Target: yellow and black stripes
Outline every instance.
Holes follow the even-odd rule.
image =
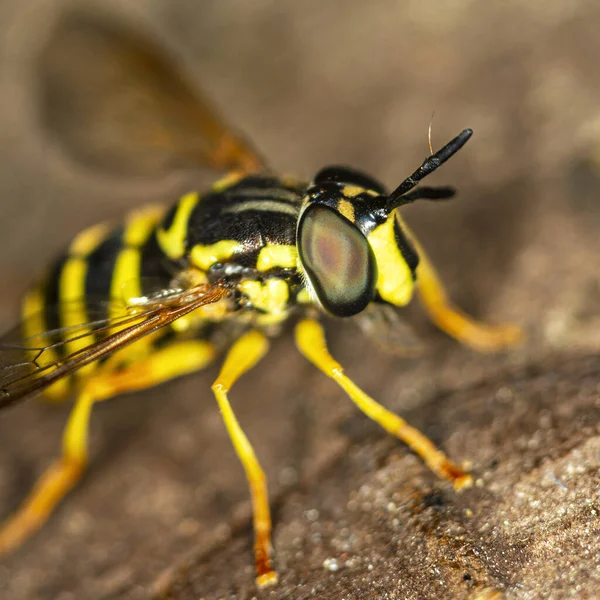
[[[417,263],[416,256],[399,225],[379,209],[378,199],[383,188],[361,174],[337,169],[318,175],[313,185],[267,176],[229,177],[219,182],[203,195],[193,192],[184,195],[168,210],[152,207],[132,212],[121,224],[110,228],[103,226],[88,229],[78,236],[51,272],[45,285],[28,297],[27,310],[41,309],[43,316],[35,325],[36,333],[125,315],[128,299],[150,297],[192,273],[195,280],[214,281],[224,279],[237,284],[236,304],[230,309],[212,309],[198,317],[207,321],[228,318],[228,310],[250,309],[259,315],[255,323],[266,324],[282,321],[296,304],[306,305],[315,301],[315,294],[306,293],[307,276],[298,254],[297,229],[302,206],[314,203],[327,207],[355,226],[359,241],[364,234],[377,260],[386,270],[380,269],[378,292],[384,300],[405,305],[412,292],[411,280]],[[94,340],[90,337],[57,347],[55,353],[57,359]],[[373,260],[369,258],[369,282],[376,276]],[[365,246],[366,242],[350,244],[351,253]],[[320,237],[327,242],[331,228],[324,227]],[[66,340],[62,333],[49,341],[54,343]],[[349,290],[341,285],[338,297],[342,297]],[[396,274],[390,277],[388,267]],[[337,249],[333,238],[332,250]]]
[[[195,334],[201,337],[210,329],[202,324],[227,318],[230,310],[249,309],[264,324],[281,321],[303,288],[297,269],[295,228],[304,186],[267,177],[235,177],[218,185],[202,198],[196,193],[185,194],[168,212],[160,207],[150,207],[132,212],[122,223],[111,227],[104,225],[89,228],[77,237],[55,264],[44,283],[27,296],[24,309],[28,316],[26,335],[37,336],[36,345],[54,345],[44,355],[45,364],[57,361],[69,354],[80,350],[108,332],[98,333],[86,323],[115,319],[126,315],[130,299],[152,297],[157,292],[167,290],[180,279],[181,284],[191,272],[195,281],[227,278],[238,283],[238,293],[232,308],[216,307],[199,314],[194,322]],[[162,336],[179,335],[176,329],[162,332]],[[57,332],[39,341],[39,336],[50,330]],[[137,344],[140,349],[148,344]]]
[[[126,314],[129,299],[151,297],[192,275],[195,282],[225,280],[238,286],[233,307],[212,307],[193,321],[195,329],[202,330],[201,321],[221,321],[237,310],[248,309],[256,314],[240,321],[265,325],[284,320],[294,306],[314,303],[317,298],[313,284],[307,294],[309,278],[298,254],[297,230],[301,211],[307,205],[317,204],[329,209],[355,228],[326,227],[317,228],[321,242],[330,244],[331,256],[342,259],[345,254],[364,256],[366,261],[348,264],[347,274],[368,272],[368,278],[354,277],[358,303],[344,297],[348,294],[347,277],[342,279],[336,302],[351,305],[344,313],[350,313],[372,299],[373,292],[358,293],[363,287],[371,289],[376,279],[379,297],[396,305],[406,304],[411,295],[417,258],[401,229],[381,207],[380,198],[384,188],[361,173],[335,168],[318,174],[313,185],[269,176],[233,176],[220,181],[205,194],[187,193],[169,209],[150,207],[132,212],[122,223],[111,228],[103,225],[88,229],[78,236],[55,266],[44,285],[27,297],[27,312],[37,309],[42,315],[30,328],[29,335],[51,329],[62,332],[50,338],[49,343],[65,342],[69,327],[80,326],[78,334],[87,332],[80,327],[87,322],[113,319]],[[85,338],[60,345],[46,355],[58,359],[94,341],[95,332]],[[340,248],[333,235],[341,230],[349,233],[344,239],[356,242]],[[320,303],[323,308],[324,289],[335,279],[331,273],[322,284]],[[374,259],[381,266],[378,279]]]
[[[23,306],[24,332],[25,338],[31,338],[31,346],[54,345],[39,355],[40,367],[50,365],[67,354],[81,350],[90,343],[90,329],[86,324],[90,322],[85,291],[85,285],[88,268],[87,257],[102,243],[110,228],[105,224],[100,224],[83,231],[73,240],[66,253],[57,261],[45,283],[27,293]],[[69,390],[69,379],[65,377],[48,389],[47,396],[56,399],[62,397]],[[94,368],[93,364],[81,369],[80,374],[84,375]],[[45,331],[51,332],[44,336]]]
[[[207,278],[212,281],[224,277],[239,284],[240,306],[251,307],[262,313],[274,313],[274,320],[281,319],[303,288],[298,269],[298,258],[296,246],[296,227],[305,185],[292,181],[263,176],[236,177],[223,179],[204,195],[188,194],[169,210],[158,227],[155,242],[164,254],[174,260],[179,260],[182,266],[206,273]]]
[[[125,305],[128,299],[142,296],[158,290],[167,288],[173,276],[169,268],[169,261],[156,242],[154,234],[156,226],[165,211],[160,207],[147,207],[133,212],[125,219],[125,223],[114,228],[87,258],[88,268],[85,280],[85,296],[90,306],[94,307],[103,303],[111,303],[113,312],[120,304]],[[112,315],[101,309],[94,312],[98,318],[106,318]]]
[[[149,275],[156,280],[151,284],[159,289],[167,286],[166,271],[161,259],[165,257],[151,240],[157,223],[164,213],[162,208],[151,207],[130,213],[124,224],[114,227],[104,224],[91,227],[77,236],[51,269],[45,281],[27,294],[23,305],[24,337],[31,339],[30,346],[53,345],[40,356],[41,366],[48,365],[91,344],[97,338],[90,323],[122,316],[126,313],[127,299],[145,294],[142,283]],[[68,390],[66,378],[50,387],[50,396],[57,397]],[[94,366],[82,368],[78,373],[85,376]]]
[[[296,265],[295,254],[295,228],[305,185],[270,177],[251,176],[243,178],[233,178],[219,183],[200,198],[197,194],[186,195],[167,213],[157,232],[157,241],[164,254],[174,259],[186,258],[191,266],[207,272],[224,264],[230,265],[230,271],[236,266],[242,269],[254,269],[264,273],[273,269],[293,269]]]
[[[151,206],[134,212],[128,217],[123,231],[122,246],[116,257],[111,281],[110,298],[113,300],[110,317],[119,316],[115,313],[118,309],[118,301],[122,300],[125,306],[130,299],[140,298],[144,293],[142,282],[142,249],[154,232],[156,226],[165,211],[160,207]]]
[[[366,262],[348,263],[348,275],[358,271],[368,273],[368,281],[358,275],[353,279],[360,303],[344,297],[350,293],[344,276],[335,302],[353,305],[344,314],[371,300],[374,292],[359,293],[362,288],[373,288],[376,279],[380,298],[397,305],[405,305],[412,293],[412,281],[417,262],[416,255],[393,218],[379,208],[381,188],[360,174],[351,172],[351,176],[339,169],[318,176],[313,185],[267,176],[237,176],[224,179],[203,195],[194,192],[184,195],[168,211],[158,206],[133,211],[121,224],[110,227],[102,225],[87,229],[75,239],[50,273],[44,285],[28,295],[25,307],[28,313],[39,312],[35,320],[29,319],[28,336],[54,330],[60,332],[46,338],[56,349],[47,352],[44,361],[57,360],[90,344],[100,335],[84,326],[88,322],[114,319],[127,314],[129,300],[150,297],[193,275],[194,282],[224,280],[237,285],[233,306],[213,306],[187,321],[193,322],[196,335],[202,337],[206,329],[202,322],[220,322],[244,308],[246,315],[240,322],[267,325],[285,320],[293,306],[314,303],[318,295],[323,308],[325,286],[331,286],[336,271],[325,278],[320,295],[306,289],[309,278],[298,254],[297,231],[301,209],[310,204],[317,204],[327,208],[353,226],[349,229],[327,226],[315,229],[323,243],[342,230],[349,234],[343,239],[356,241],[344,248],[331,238],[331,256],[341,258],[346,254],[366,257]],[[73,327],[82,338],[67,341]],[[374,259],[380,266],[378,277]],[[179,335],[176,326],[171,334]]]
[[[157,240],[161,248],[165,255],[172,259],[180,259],[184,257],[186,250],[186,241],[188,237],[189,225],[191,215],[199,201],[199,195],[195,192],[190,192],[181,198],[168,212],[156,233]]]

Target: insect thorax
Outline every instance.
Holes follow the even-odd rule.
[[[192,193],[185,196],[168,211],[157,230],[156,237],[163,254],[185,269],[193,270],[195,278],[204,276],[207,282],[225,280],[236,285],[237,292],[232,310],[246,308],[247,317],[260,324],[267,324],[284,320],[294,306],[311,302],[298,269],[298,256],[296,244],[296,228],[302,197],[307,185],[272,177],[256,176],[237,178],[231,176],[214,185],[205,195]]]

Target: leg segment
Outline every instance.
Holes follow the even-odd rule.
[[[423,248],[403,221],[401,226],[409,232],[411,241],[417,250],[420,260],[417,269],[417,289],[420,301],[434,324],[454,339],[481,352],[488,352],[500,350],[505,347],[513,345],[522,340],[523,333],[520,327],[511,324],[494,326],[478,322],[453,306],[433,265]]]
[[[12,516],[0,526],[0,555],[7,553],[23,543],[45,524],[57,505],[76,484],[82,476],[88,461],[88,435],[91,410],[95,402],[105,400],[121,393],[148,388],[173,378],[204,368],[214,357],[214,350],[208,343],[199,341],[178,342],[153,354],[148,358],[119,370],[119,362],[109,361],[84,383],[64,431],[62,456],[47,469],[23,503]]]
[[[255,539],[254,550],[258,585],[262,587],[277,583],[277,574],[272,570],[271,521],[266,478],[253,449],[238,421],[229,402],[227,394],[238,378],[253,367],[264,355],[268,349],[268,342],[264,334],[257,331],[249,331],[234,344],[226,358],[220,373],[212,387],[228,432],[238,456],[244,468],[249,484],[253,508],[253,519]]]
[[[431,470],[439,476],[452,482],[456,490],[472,485],[472,477],[448,459],[445,454],[435,447],[431,441],[416,429],[407,424],[403,419],[383,407],[357,387],[343,372],[342,366],[332,358],[327,348],[323,330],[320,324],[310,318],[299,322],[296,328],[296,343],[301,353],[320,370],[339,384],[358,407],[368,416],[390,433],[405,442],[415,453],[419,455]]]

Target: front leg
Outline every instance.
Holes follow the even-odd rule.
[[[363,412],[390,433],[403,441],[417,454],[421,457],[428,467],[439,477],[449,480],[457,490],[472,486],[472,477],[453,462],[424,435],[419,431],[412,427],[401,418],[378,403],[359,388],[344,374],[341,365],[334,360],[327,349],[323,329],[317,321],[310,319],[306,319],[299,322],[295,330],[297,347],[304,356],[325,374],[335,380],[357,406]]]

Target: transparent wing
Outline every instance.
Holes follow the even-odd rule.
[[[127,306],[123,302],[88,304],[87,313],[92,320],[94,314],[112,316],[32,335],[26,335],[30,323],[25,322],[0,338],[0,409],[44,389],[88,364],[92,363],[160,329],[202,306],[217,302],[229,295],[229,288],[224,282],[211,285],[200,285],[184,290],[175,290],[160,297],[147,298],[145,303],[140,302]],[[56,307],[57,311],[64,315],[65,307]],[[34,321],[38,316],[32,315]]]
[[[134,30],[93,13],[67,12],[58,23],[43,50],[38,63],[42,126],[66,151],[69,156],[91,168],[126,175],[150,175],[172,167],[205,165],[219,169],[235,169],[251,172],[263,169],[265,164],[256,151],[217,116],[210,105],[152,39]]]

